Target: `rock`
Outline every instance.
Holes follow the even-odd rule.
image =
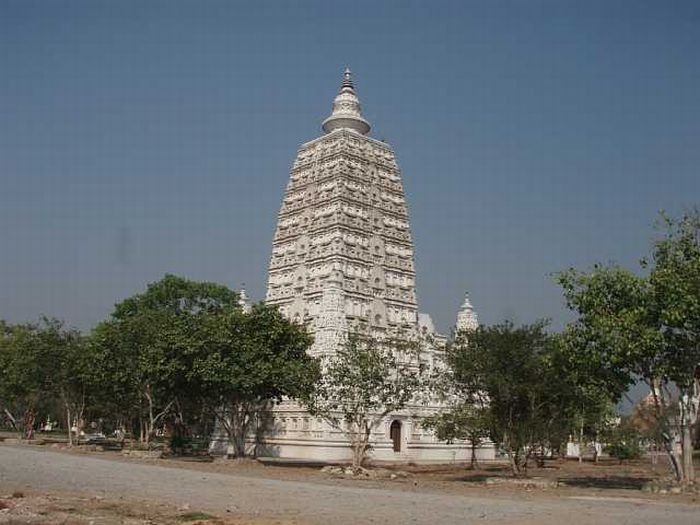
[[[675,486],[670,488],[670,493],[674,494],[678,494],[682,493],[682,487],[678,486]]]
[[[329,465],[322,467],[321,472],[322,472],[335,476],[343,476],[344,474],[344,469],[341,467]]]

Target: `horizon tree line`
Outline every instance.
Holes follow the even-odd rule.
[[[570,269],[555,275],[570,309],[578,316],[560,333],[550,333],[544,321],[518,327],[509,322],[458,333],[444,348],[442,365],[431,370],[405,365],[395,358],[416,341],[387,338],[381,341],[363,334],[350,334],[345,348],[324,362],[307,354],[313,340],[305,326],[287,321],[275,307],[257,303],[248,314],[240,307],[238,294],[222,285],[167,275],[141,292],[116,304],[111,315],[86,335],[47,317],[36,323],[9,324],[0,320],[0,417],[25,438],[30,440],[39,420],[47,415],[62,420],[71,444],[91,420],[99,422],[102,429],[132,436],[143,446],[149,446],[158,432],[166,428],[172,443],[211,434],[215,424],[225,432],[236,456],[246,455],[252,426],[277,400],[297,398],[312,414],[345,431],[353,452],[353,465],[359,467],[367,457],[370,433],[387,413],[405,408],[429,391],[431,399],[440,399],[446,409],[423,422],[443,441],[469,440],[473,459],[479,446],[490,439],[507,454],[514,475],[526,475],[528,462],[560,449],[570,436],[597,441],[609,425],[613,407],[637,381],[645,383],[652,394],[643,425],[664,448],[677,481],[692,482],[695,478],[692,456],[697,438],[700,389],[700,214],[696,208],[677,219],[661,216],[662,235],[653,243],[650,258],[642,260],[639,274],[617,266],[596,265],[588,272]]]

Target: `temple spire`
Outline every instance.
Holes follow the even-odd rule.
[[[472,331],[477,329],[479,325],[477,315],[470,300],[468,293],[465,293],[463,303],[459,310],[455,327],[457,331]]]
[[[370,125],[362,116],[359,100],[356,94],[350,69],[346,68],[340,90],[338,94],[334,99],[332,113],[322,124],[322,128],[324,132],[329,133],[339,128],[351,129],[365,135],[369,133]]]

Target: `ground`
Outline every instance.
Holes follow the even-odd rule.
[[[11,507],[0,511],[0,524],[141,524],[182,523],[271,524],[300,525],[322,523],[452,523],[555,524],[566,520],[568,525],[623,523],[638,524],[672,520],[675,525],[699,523],[698,494],[648,494],[639,490],[644,484],[668,474],[662,459],[655,468],[645,461],[630,465],[600,465],[559,462],[530,473],[538,480],[539,488],[486,483],[503,478],[503,466],[494,465],[472,472],[461,466],[434,468],[414,468],[405,478],[360,480],[338,478],[314,468],[262,465],[256,462],[204,462],[166,459],[150,460],[123,457],[117,453],[68,451],[48,447],[0,445],[0,506]],[[559,481],[558,486],[546,488],[542,480]]]

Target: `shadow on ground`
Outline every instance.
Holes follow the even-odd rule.
[[[643,487],[645,483],[651,482],[653,478],[645,477],[607,476],[609,477],[574,477],[560,478],[559,483],[563,485],[582,488],[613,489],[620,489],[639,490]]]

